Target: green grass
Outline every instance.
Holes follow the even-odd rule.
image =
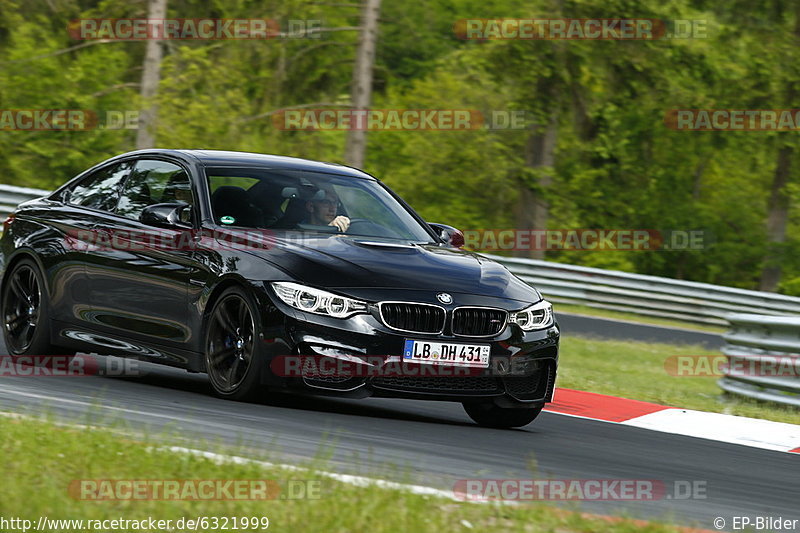
[[[727,330],[724,326],[720,326],[699,324],[672,319],[646,316],[627,312],[609,310],[574,304],[554,303],[555,313],[562,312],[579,314],[604,318],[624,320],[646,324],[656,325],[670,327],[677,327],[713,333],[723,333]]]
[[[0,418],[0,468],[4,474],[0,489],[0,517],[29,519],[36,523],[41,515],[53,519],[93,520],[146,518],[178,520],[183,517],[269,517],[269,531],[338,532],[387,532],[516,531],[569,533],[573,532],[622,533],[632,532],[663,533],[680,532],[679,528],[667,525],[589,516],[542,504],[506,506],[457,502],[439,497],[416,495],[400,490],[358,486],[336,482],[313,472],[299,472],[252,464],[219,464],[197,456],[173,453],[122,437],[108,430],[72,429],[37,420]],[[71,497],[67,490],[72,481],[81,479],[196,480],[206,479],[273,480],[308,480],[320,482],[319,499],[276,499],[265,501],[164,501],[140,500],[119,502],[109,501],[87,501]]]
[[[731,414],[791,423],[800,424],[800,410],[771,403],[739,398],[724,394],[717,384],[718,377],[681,377],[672,375],[664,368],[667,357],[679,355],[716,355],[720,353],[698,347],[638,342],[602,340],[571,337],[564,337],[561,341],[558,386],[634,399],[683,408]]]

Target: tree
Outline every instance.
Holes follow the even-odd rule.
[[[161,39],[151,37],[147,42],[140,88],[142,101],[144,107],[141,111],[136,140],[136,149],[152,148],[155,144],[154,134],[157,121],[158,108],[155,99],[159,85],[162,59],[163,53]],[[148,18],[151,22],[153,30],[159,32],[159,37],[163,29],[163,21],[166,15],[167,0],[149,0],[148,11]]]
[[[760,290],[769,291],[775,291],[781,280],[782,269],[781,264],[784,255],[784,251],[790,204],[789,187],[790,181],[796,172],[792,164],[796,157],[795,143],[785,142],[786,134],[780,134],[779,139],[781,146],[777,149],[775,170],[770,190],[766,227],[768,243],[768,250],[761,275]],[[800,93],[797,89],[798,80],[793,76],[784,81],[786,97],[784,101],[791,107]],[[800,4],[795,4],[794,29],[790,42],[794,49],[800,45]]]
[[[364,0],[360,35],[353,72],[351,94],[351,103],[356,110],[365,110],[369,108],[371,101],[373,77],[373,69],[377,42],[378,22],[381,0]],[[345,150],[345,160],[347,164],[359,168],[363,167],[366,149],[366,128],[354,127],[348,131]]]

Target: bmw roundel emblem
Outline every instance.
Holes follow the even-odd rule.
[[[437,298],[441,303],[445,304],[449,304],[453,302],[453,299],[451,295],[447,293],[437,293]]]

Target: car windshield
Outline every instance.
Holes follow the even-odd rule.
[[[247,168],[209,167],[206,171],[211,198],[213,215],[216,223],[228,226],[340,234],[344,235],[416,242],[431,242],[432,238],[423,226],[389,193],[377,181],[340,175],[296,170]]]

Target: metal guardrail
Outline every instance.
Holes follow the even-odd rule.
[[[503,257],[484,254],[506,266],[509,270],[523,280],[539,289],[547,299],[557,303],[568,303],[603,309],[627,312],[639,315],[674,319],[698,324],[727,325],[726,316],[731,313],[745,311],[766,315],[800,315],[800,298],[777,294],[674,279],[535,260]]]
[[[0,215],[4,220],[9,213],[13,211],[19,204],[28,200],[41,197],[50,194],[51,191],[7,185],[0,185]]]
[[[557,303],[569,303],[603,309],[627,312],[639,315],[674,319],[698,324],[727,325],[726,314],[746,310],[752,313],[768,315],[800,315],[800,298],[776,294],[659,277],[542,261],[486,255],[502,264],[523,280],[537,287],[548,299]],[[5,215],[21,202],[48,194],[48,191],[4,185],[0,185],[0,215]]]
[[[726,343],[722,352],[727,358],[726,375],[717,382],[723,390],[735,394],[800,407],[800,343],[800,317],[777,317],[748,314],[730,314],[727,318],[732,327],[724,336]]]

